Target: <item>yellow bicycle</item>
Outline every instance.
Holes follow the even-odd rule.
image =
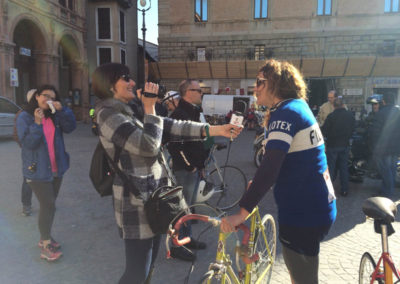
[[[250,220],[250,229],[244,223],[236,227],[244,232],[241,243],[237,242],[235,253],[236,272],[232,266],[232,261],[229,254],[226,253],[226,240],[230,234],[225,234],[220,231],[219,235],[215,262],[210,263],[208,272],[204,274],[199,283],[206,284],[214,283],[229,284],[233,283],[238,284],[254,284],[269,283],[271,276],[276,253],[276,228],[274,219],[269,213],[262,218],[261,217],[257,206],[248,217]],[[192,220],[198,220],[211,223],[215,227],[220,225],[221,219],[219,218],[196,214],[190,214],[182,217],[176,222],[174,228],[170,230],[167,236],[167,245],[170,238],[174,244],[180,246],[184,245],[190,242],[190,236],[180,240],[178,234],[181,225],[187,221]],[[168,244],[166,249],[169,251]]]

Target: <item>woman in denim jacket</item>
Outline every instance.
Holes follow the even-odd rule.
[[[70,109],[61,105],[58,93],[54,86],[49,85],[45,85],[40,87],[29,102],[26,108],[18,117],[16,121],[18,137],[22,147],[22,157],[23,175],[36,196],[40,204],[40,208],[38,224],[41,237],[38,245],[41,247],[41,258],[51,261],[57,260],[62,254],[60,250],[60,244],[55,241],[51,236],[51,229],[53,222],[55,211],[55,203],[61,184],[63,175],[69,167],[69,156],[65,149],[63,134],[72,132],[76,127],[75,117]]]

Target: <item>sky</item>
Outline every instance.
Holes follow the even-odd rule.
[[[158,44],[158,0],[151,0],[151,8],[145,14],[146,32],[146,36],[145,34],[146,41]],[[138,11],[138,36],[141,40],[142,38],[142,21],[143,17],[142,12]],[[138,0],[138,8],[142,8],[141,7]]]

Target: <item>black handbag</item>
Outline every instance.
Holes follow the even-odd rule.
[[[189,213],[189,209],[182,192],[182,186],[163,186],[156,189],[149,197],[144,206],[146,216],[150,227],[154,234],[164,234],[168,231],[170,224],[173,226],[176,220],[180,217]]]

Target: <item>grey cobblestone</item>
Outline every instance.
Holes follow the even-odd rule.
[[[53,229],[54,237],[62,243],[64,255],[57,263],[47,263],[39,259],[37,219],[39,205],[34,197],[33,204],[33,217],[22,217],[20,200],[21,170],[20,151],[16,143],[10,140],[0,141],[0,223],[0,284],[48,284],[52,283],[71,284],[102,284],[117,283],[124,269],[123,244],[118,236],[112,211],[111,199],[107,198],[100,198],[91,186],[87,173],[91,155],[97,140],[90,132],[89,125],[79,124],[78,128],[73,134],[65,136],[67,149],[71,155],[71,168],[65,177],[57,203],[57,211]],[[365,251],[369,251],[376,260],[381,250],[380,235],[373,232],[373,222],[365,220],[361,208],[362,201],[371,195],[379,186],[379,180],[366,180],[361,184],[350,184],[350,195],[346,198],[338,197],[338,218],[321,246],[319,282],[332,284],[341,283],[356,283],[358,279],[358,271],[360,258]],[[165,258],[165,245],[162,243],[152,284],[183,283],[190,268],[190,263]],[[245,130],[232,147],[229,163],[240,167],[250,179],[256,170],[253,164],[252,153],[253,132]],[[190,277],[189,283],[195,283],[207,269],[210,262],[215,258],[217,230],[213,229],[203,234],[201,240],[208,244],[207,250],[198,252],[194,270]],[[271,283],[290,283],[290,279],[281,254],[281,247],[278,241],[276,262],[273,270]],[[400,258],[399,216],[393,226],[397,232],[389,240],[389,247],[397,265]],[[270,213],[276,217],[277,212],[272,193],[268,193],[259,205],[263,213]],[[194,226],[194,237],[205,227],[201,224]],[[227,152],[220,152],[219,155],[221,164]]]

